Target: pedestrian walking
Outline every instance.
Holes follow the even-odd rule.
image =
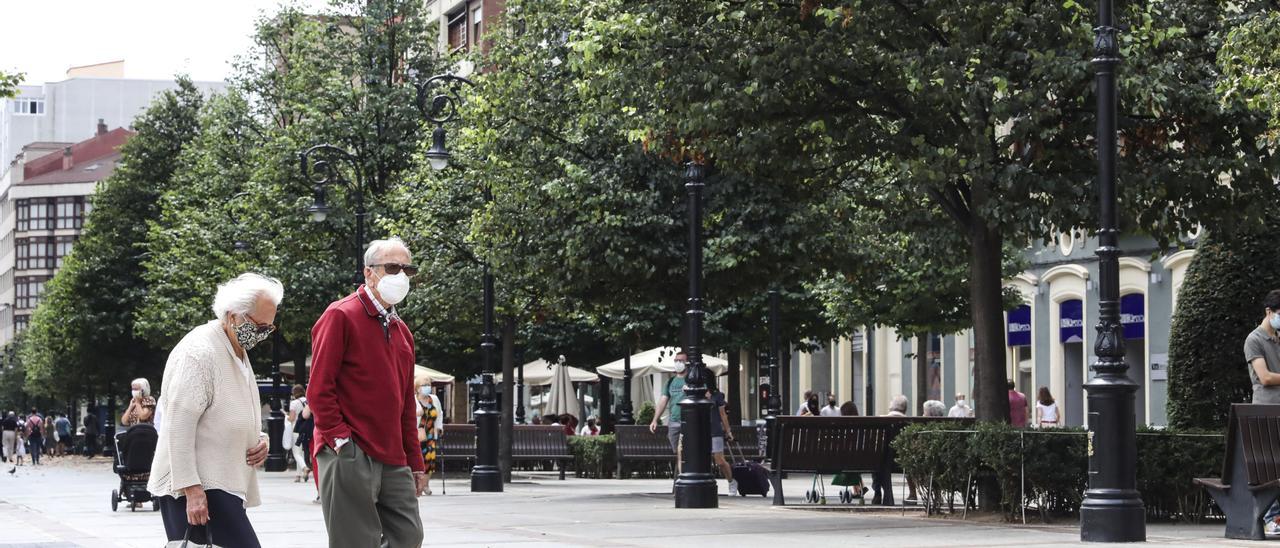
[[[45,456],[54,456],[55,448],[57,444],[57,437],[55,423],[56,417],[56,413],[48,413],[44,415],[44,429],[43,433],[44,445],[44,452]]]
[[[1272,290],[1266,294],[1263,300],[1264,316],[1259,326],[1246,337],[1243,348],[1252,388],[1251,403],[1256,404],[1280,404],[1280,290]],[[1280,534],[1280,501],[1274,501],[1264,515],[1264,530],[1267,535]]]
[[[294,457],[296,467],[295,482],[302,482],[307,481],[311,471],[310,448],[313,423],[309,411],[304,418],[306,407],[305,387],[299,384],[293,386],[292,390],[288,416],[288,423],[292,427],[286,434],[292,438],[291,451]]]
[[[97,416],[90,410],[83,419],[84,454],[86,458],[91,458],[97,454],[98,450],[99,425]]]
[[[426,477],[426,486],[423,490],[423,494],[431,496],[430,478],[437,469],[437,452],[439,440],[443,433],[443,422],[440,417],[441,405],[434,393],[430,378],[418,377],[415,380],[415,392],[417,401],[418,423],[418,434],[421,446],[424,463],[424,473]]]
[[[738,485],[733,476],[732,468],[724,456],[726,441],[733,442],[732,432],[726,411],[727,404],[724,394],[718,390],[713,381],[706,395],[711,401],[714,409],[710,416],[711,448],[713,461],[727,481],[730,496],[737,496]]]
[[[657,431],[658,420],[669,406],[669,417],[667,421],[667,436],[672,450],[676,457],[676,469],[678,475],[682,469],[681,438],[681,409],[679,405],[670,403],[680,401],[684,396],[683,390],[686,382],[687,366],[687,354],[681,350],[674,357],[673,361],[675,374],[666,384],[662,395],[658,402],[650,427],[651,434]]]
[[[794,415],[799,416],[811,415],[811,413],[808,406],[809,402],[815,395],[814,390],[806,390],[803,395],[800,405],[795,412]]]
[[[0,442],[3,446],[3,453],[5,461],[12,464],[16,468],[9,470],[12,474],[16,469],[17,457],[20,440],[18,433],[18,428],[19,424],[16,412],[10,410],[0,422]]]
[[[25,433],[27,437],[29,445],[29,452],[33,466],[38,466],[40,463],[40,458],[44,451],[44,421],[35,408],[33,408],[30,415],[28,415],[25,428]]]
[[[261,404],[257,385],[247,352],[272,334],[277,307],[283,298],[283,288],[279,281],[256,274],[243,274],[218,287],[212,307],[216,318],[189,331],[170,353],[161,382],[163,420],[147,489],[158,499],[168,541],[183,540],[189,533],[192,544],[214,543],[229,547],[260,548],[259,540],[244,510],[260,505],[256,467],[265,461],[268,451],[267,435],[261,430]]]
[[[425,467],[417,434],[415,397],[413,392],[415,356],[413,335],[394,309],[410,291],[410,279],[418,270],[405,243],[397,238],[371,241],[364,255],[364,283],[352,294],[331,304],[312,328],[312,374],[307,396],[315,421],[315,459],[319,475],[321,504],[331,548],[386,546],[393,548],[418,547],[424,538],[417,497],[425,490]]]
[[[1016,390],[1013,380],[1008,380],[1007,382],[1009,405],[1009,419],[1012,426],[1019,428],[1026,428],[1028,421],[1028,408],[1026,396]]]
[[[889,506],[895,505],[892,485],[892,473],[890,468],[881,467],[872,475],[873,504],[883,504]],[[904,395],[899,394],[891,399],[888,412],[883,416],[900,417],[905,417],[909,404],[909,399]]]
[[[148,380],[144,378],[133,379],[131,386],[131,399],[128,407],[121,417],[120,424],[126,427],[144,423],[152,423],[155,417],[156,401],[152,396]]]
[[[1034,424],[1039,428],[1044,428],[1057,427],[1059,424],[1059,409],[1047,386],[1041,386],[1038,391],[1035,409],[1035,419]]]
[[[59,413],[54,423],[57,436],[56,440],[55,453],[56,456],[62,456],[66,454],[67,448],[71,446],[73,442],[73,438],[71,430],[71,422],[64,413]]]

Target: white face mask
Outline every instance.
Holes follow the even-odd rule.
[[[404,300],[410,289],[410,281],[408,277],[403,271],[395,275],[385,275],[378,280],[376,287],[378,292],[383,301],[393,306]]]
[[[674,365],[676,373],[683,373],[686,369],[686,362],[682,361],[674,361]]]
[[[427,387],[425,386],[420,388],[420,394],[425,397],[431,395],[433,391],[431,387]]]
[[[142,390],[138,390],[134,389],[136,390],[132,390],[132,395],[134,398],[138,398],[142,396]]]

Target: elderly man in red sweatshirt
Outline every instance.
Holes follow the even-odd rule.
[[[312,329],[312,372],[307,397],[314,419],[314,449],[323,512],[331,548],[420,547],[424,536],[417,501],[426,484],[425,469],[417,434],[415,397],[413,393],[414,343],[409,329],[399,318],[394,308],[409,292],[409,278],[418,272],[403,241],[395,238],[370,242],[364,257],[365,283],[350,295],[331,304]]]

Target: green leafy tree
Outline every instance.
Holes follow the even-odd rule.
[[[1223,66],[1224,76],[1219,85],[1225,103],[1243,101],[1248,107],[1269,117],[1272,130],[1267,136],[1269,144],[1275,144],[1276,130],[1280,130],[1280,12],[1272,5],[1260,7],[1252,3],[1228,5],[1227,10],[1233,15],[1243,19],[1243,23],[1233,28],[1218,54],[1218,61]]]
[[[355,200],[352,190],[338,183],[326,188],[328,203],[335,209],[324,223],[312,223],[306,209],[313,200],[313,185],[301,176],[298,153],[316,144],[329,143],[351,152],[354,164],[337,164],[346,181],[364,180],[368,216],[366,240],[385,236],[380,219],[388,213],[387,190],[403,183],[420,135],[421,121],[413,88],[405,82],[414,72],[431,73],[440,65],[433,48],[438,36],[423,15],[420,2],[382,0],[372,2],[336,1],[318,16],[288,8],[258,21],[252,49],[241,58],[226,98],[211,104],[202,117],[200,144],[186,155],[176,178],[184,184],[162,197],[163,214],[149,226],[147,275],[154,289],[146,298],[141,316],[141,331],[158,344],[171,344],[191,326],[210,317],[207,306],[217,284],[242,271],[258,271],[281,279],[287,291],[277,320],[294,359],[301,360],[308,352],[311,325],[331,301],[350,291],[355,259],[367,242],[355,242]],[[399,311],[410,324],[416,323],[416,310],[407,303]]]
[[[1245,338],[1258,326],[1265,312],[1262,300],[1267,291],[1280,287],[1280,261],[1276,257],[1270,233],[1259,226],[1217,230],[1200,241],[1179,293],[1170,336],[1169,396],[1167,410],[1171,427],[1221,429],[1226,423],[1231,403],[1249,403],[1252,393],[1249,370],[1242,351]]]
[[[132,124],[136,134],[120,148],[122,156],[115,172],[105,180],[91,200],[93,207],[86,220],[84,230],[60,271],[47,285],[42,301],[35,311],[19,354],[26,365],[26,389],[33,394],[63,398],[83,394],[86,390],[119,388],[113,384],[139,375],[156,379],[167,352],[139,337],[134,329],[138,311],[149,291],[142,268],[148,223],[160,215],[159,197],[171,187],[180,154],[191,143],[198,131],[198,114],[204,102],[201,92],[186,77],[179,77],[176,90],[163,92]]]
[[[23,80],[25,74],[18,72],[10,72],[0,71],[0,99],[9,98],[16,96],[17,89]]]
[[[1091,15],[1079,3],[884,2],[837,0],[767,3],[608,0],[588,6],[586,29],[570,37],[575,54],[566,60],[587,75],[581,86],[598,88],[597,97],[612,98],[605,109],[623,114],[630,137],[667,153],[705,155],[761,180],[795,181],[827,192],[842,193],[863,207],[888,208],[880,232],[910,232],[927,242],[926,231],[943,229],[958,235],[967,250],[969,316],[975,332],[977,414],[988,421],[1006,418],[1002,286],[1006,250],[1071,227],[1095,227],[1093,88],[1088,56],[1092,51]],[[1274,155],[1254,139],[1264,130],[1264,119],[1235,102],[1220,102],[1214,86],[1221,74],[1213,58],[1234,21],[1213,2],[1126,3],[1117,18],[1128,27],[1121,37],[1120,105],[1122,197],[1126,230],[1149,233],[1166,242],[1200,222],[1211,226],[1216,218],[1259,218],[1256,196],[1270,189]]]

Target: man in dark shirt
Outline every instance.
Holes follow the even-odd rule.
[[[15,412],[9,411],[2,420],[0,418],[0,430],[2,430],[2,438],[1,438],[4,460],[8,462],[15,460],[17,452],[17,443],[20,443],[20,439],[17,435],[18,421]]]
[[[84,426],[84,445],[86,458],[91,458],[97,453],[98,447],[98,437],[99,433],[98,420],[94,413],[90,412],[83,418]]]

